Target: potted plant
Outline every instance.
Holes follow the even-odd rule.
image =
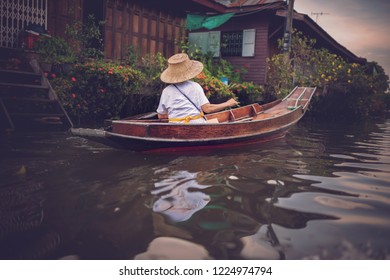
[[[61,70],[65,73],[69,73],[73,68],[74,63],[77,61],[77,57],[76,56],[73,52],[69,52],[68,54],[64,55],[59,55],[57,60],[59,64],[60,66],[61,64]]]

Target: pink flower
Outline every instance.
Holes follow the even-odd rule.
[[[52,78],[56,78],[56,74],[54,73],[52,73],[51,76]]]
[[[72,93],[71,96],[72,98],[76,98],[77,97],[75,93]]]
[[[75,77],[71,77],[71,80],[72,82],[76,82],[77,81]]]
[[[109,71],[108,74],[112,75],[114,73],[111,71]]]

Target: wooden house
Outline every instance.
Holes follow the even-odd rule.
[[[266,83],[267,70],[266,59],[276,53],[281,52],[278,48],[278,39],[282,39],[285,31],[286,18],[288,5],[286,1],[270,0],[242,0],[238,1],[230,0],[217,0],[213,1],[203,0],[196,0],[196,2],[208,7],[210,16],[229,13],[235,13],[230,19],[221,25],[210,30],[206,28],[194,30],[189,30],[189,40],[191,43],[201,47],[204,52],[212,52],[215,57],[221,57],[229,61],[237,67],[247,69],[244,79],[260,84]],[[339,55],[349,62],[364,63],[365,59],[360,58],[355,55],[336,41],[308,16],[294,11],[293,22],[293,27],[303,32],[304,35],[316,39],[316,47],[328,49],[332,53]]]
[[[133,46],[140,51],[140,55],[153,54],[159,52],[168,57],[178,51],[178,41],[185,39],[186,35],[186,10],[205,12],[204,6],[190,0],[92,0],[2,0],[0,4],[1,28],[0,48],[19,48],[26,45],[25,38],[21,36],[25,28],[31,24],[40,25],[52,35],[66,37],[65,31],[67,25],[71,25],[77,20],[85,22],[89,14],[93,14],[97,21],[105,21],[102,31],[105,57],[111,59],[120,59],[124,57],[129,46]]]
[[[140,55],[160,53],[167,57],[179,51],[177,42],[188,38],[192,42],[202,46],[204,51],[212,51],[216,57],[222,57],[230,61],[234,66],[247,68],[247,74],[243,77],[247,80],[262,84],[266,83],[266,59],[278,51],[277,40],[283,37],[288,2],[276,0],[121,0],[4,0],[0,2],[1,28],[0,47],[17,48],[26,43],[24,38],[20,35],[25,27],[32,23],[42,25],[53,35],[66,36],[65,31],[66,25],[70,25],[76,20],[84,21],[92,13],[97,21],[105,21],[102,31],[105,58],[123,60],[130,46],[140,51]],[[295,12],[293,26],[312,38],[316,38],[318,47],[323,47],[351,62],[359,62],[363,61],[337,42],[310,18],[306,15]],[[186,20],[188,14],[215,16],[234,12],[232,17],[221,25],[210,30],[205,28],[194,30],[186,30]]]

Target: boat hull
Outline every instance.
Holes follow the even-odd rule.
[[[113,147],[143,151],[157,151],[194,150],[216,148],[222,148],[271,140],[283,137],[291,127],[297,123],[304,115],[315,89],[313,89],[307,93],[303,90],[298,91],[294,90],[287,98],[263,105],[254,104],[223,112],[207,115],[208,119],[216,119],[218,123],[193,124],[171,123],[155,119],[151,120],[136,119],[118,120],[111,121],[109,129],[101,130],[74,129],[72,133]],[[291,106],[292,102],[296,106]]]
[[[290,115],[282,118],[275,118],[271,123],[269,120],[259,121],[255,121],[248,123],[232,123],[224,125],[219,124],[201,125],[186,125],[184,132],[182,127],[175,127],[181,131],[175,135],[181,138],[175,137],[156,138],[152,136],[146,137],[127,135],[132,129],[132,127],[123,123],[116,128],[116,133],[102,130],[75,129],[71,130],[74,135],[80,136],[115,148],[136,150],[137,151],[173,151],[224,148],[260,142],[270,141],[275,139],[284,137],[290,128],[303,116],[302,112],[297,111]],[[151,125],[156,131],[152,135],[157,134],[161,130],[167,130],[171,125],[160,124],[159,126]],[[208,137],[195,137],[193,136],[203,135]],[[166,135],[171,135],[165,131]],[[241,134],[237,134],[239,130]]]

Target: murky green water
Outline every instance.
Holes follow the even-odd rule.
[[[1,136],[0,163],[0,259],[57,259],[61,258],[100,259],[165,258],[264,259],[381,259],[390,257],[390,120],[367,125],[327,125],[301,122],[283,140],[232,149],[188,154],[146,154],[112,149],[64,134],[21,135],[12,137]]]

